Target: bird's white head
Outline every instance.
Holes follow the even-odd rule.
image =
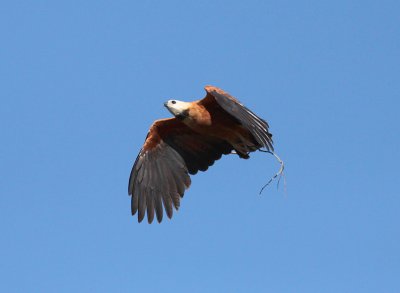
[[[164,103],[164,105],[173,115],[178,117],[183,116],[187,116],[190,105],[190,103],[176,100],[168,100],[168,101]]]

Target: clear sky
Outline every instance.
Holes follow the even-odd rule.
[[[400,190],[399,186],[400,140],[399,136],[400,82],[400,1],[40,1],[3,1],[0,14],[0,97],[0,195],[0,280],[0,292],[367,292],[400,292]],[[135,158],[153,120],[171,116],[162,105],[168,99],[192,100],[202,98],[206,84],[220,86],[270,123],[277,152],[286,163],[287,192],[273,184],[260,197],[257,192],[279,167],[271,155],[256,153],[248,161],[232,156],[225,157],[206,172],[192,177],[193,182],[172,220],[149,225],[130,215],[130,199],[127,194],[128,177]]]

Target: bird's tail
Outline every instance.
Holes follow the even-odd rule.
[[[283,175],[284,184],[284,188],[286,191],[286,180],[284,174],[284,167],[285,169],[284,163],[277,154],[273,151],[269,150],[265,150],[259,149],[259,151],[272,154],[277,160],[279,162],[280,166],[280,167],[277,173],[272,177],[270,179],[261,189],[259,193],[261,196],[261,194],[266,187],[276,178],[279,177],[277,186],[279,189],[279,184],[282,177]]]

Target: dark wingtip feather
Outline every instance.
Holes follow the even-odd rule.
[[[137,211],[138,207],[138,197],[134,195],[132,195],[131,198],[131,211],[132,215],[135,215]]]
[[[147,215],[148,223],[151,224],[154,218],[154,198],[152,198],[152,195],[147,201]]]
[[[169,219],[171,219],[173,214],[172,201],[172,199],[170,195],[164,194],[162,196],[162,200],[164,207],[164,208]]]
[[[138,222],[140,223],[144,219],[146,207],[146,194],[144,192],[139,196],[138,201],[139,201],[138,210]]]
[[[162,221],[163,217],[163,211],[161,195],[157,195],[156,197],[155,195],[155,206],[157,221],[160,223]]]

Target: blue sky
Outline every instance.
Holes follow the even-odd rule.
[[[399,1],[84,1],[5,1],[0,12],[1,138],[0,151],[1,233],[0,292],[400,292],[400,257],[398,168],[400,160],[399,117],[400,36]],[[153,120],[171,116],[162,105],[168,99],[192,100],[202,98],[206,84],[216,85],[228,91],[270,123],[277,153],[286,161],[287,194],[273,184],[258,196],[259,189],[279,167],[273,157],[256,153],[247,161],[231,156],[225,157],[206,172],[192,177],[193,183],[172,220],[157,224],[138,223],[131,215],[127,186],[130,169]]]

